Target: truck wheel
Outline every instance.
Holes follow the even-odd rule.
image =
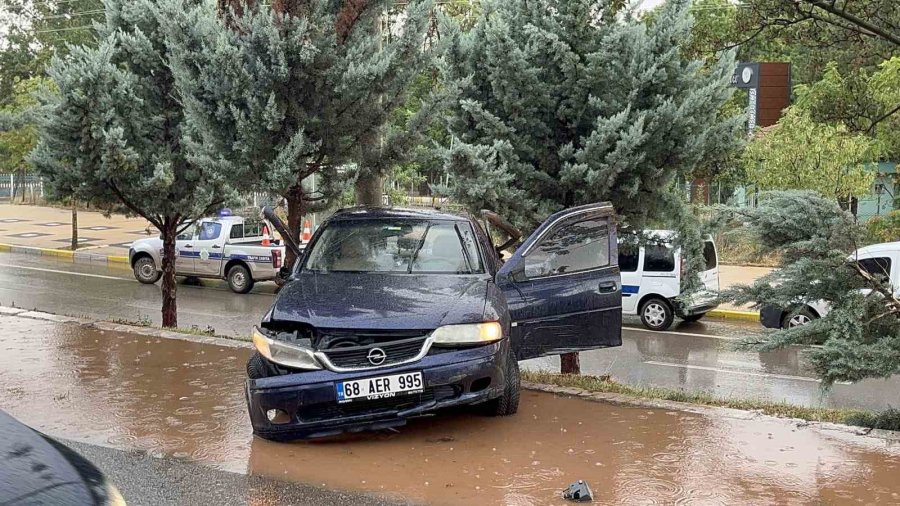
[[[244,265],[235,265],[230,268],[227,274],[227,281],[230,288],[234,293],[246,294],[252,290],[254,283],[249,271]]]
[[[162,273],[158,271],[152,258],[148,256],[142,256],[136,260],[133,267],[133,272],[136,279],[143,284],[155,284],[161,277]]]
[[[640,310],[641,321],[646,328],[656,331],[662,331],[668,329],[672,324],[674,320],[674,314],[670,305],[663,299],[654,297],[645,301]]]
[[[507,359],[504,390],[501,396],[483,404],[484,413],[490,416],[508,416],[517,413],[520,396],[520,379],[518,362],[514,354],[510,352]]]

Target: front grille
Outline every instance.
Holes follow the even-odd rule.
[[[427,337],[417,337],[406,339],[363,346],[343,347],[321,350],[335,366],[345,368],[367,368],[387,366],[410,360],[419,354],[425,344]],[[369,359],[369,354],[373,348],[379,348],[384,352],[385,360],[381,363],[373,364]]]

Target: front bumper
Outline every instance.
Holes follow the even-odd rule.
[[[246,381],[246,392],[249,414],[254,433],[268,439],[285,440],[325,437],[347,432],[375,430],[404,425],[409,418],[426,414],[442,408],[481,403],[503,395],[505,362],[510,356],[508,338],[497,343],[475,348],[451,350],[435,350],[418,362],[401,366],[348,373],[340,373],[324,370],[298,373]],[[422,393],[379,400],[359,400],[344,404],[337,404],[335,382],[415,371],[422,371],[425,389]],[[267,410],[280,409],[285,415],[274,423],[267,418]]]
[[[782,317],[785,311],[778,307],[768,304],[763,304],[760,309],[760,322],[764,327],[777,329],[782,327]]]

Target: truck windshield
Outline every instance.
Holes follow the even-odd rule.
[[[393,220],[359,220],[334,221],[328,225],[312,246],[305,269],[318,272],[375,272],[467,274],[484,272],[473,232],[468,223],[447,221]]]

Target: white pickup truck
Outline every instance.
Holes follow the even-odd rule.
[[[257,281],[275,280],[283,263],[285,247],[274,243],[263,245],[270,240],[264,234],[264,230],[273,230],[265,221],[244,219],[238,216],[222,216],[214,218],[205,218],[192,224],[176,237],[176,274],[181,276],[225,279],[233,292],[248,293]],[[129,261],[136,279],[141,283],[152,284],[161,278],[163,244],[161,237],[136,240],[129,249]]]

